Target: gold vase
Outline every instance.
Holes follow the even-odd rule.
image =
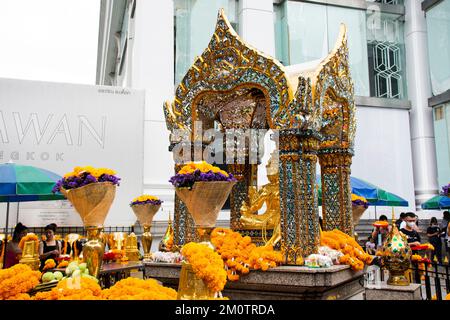
[[[153,237],[150,231],[151,229],[153,219],[155,215],[158,211],[162,205],[156,205],[147,203],[145,204],[138,204],[131,206],[132,209],[138,219],[139,223],[143,225],[144,231],[141,238],[141,242],[143,247],[144,253],[144,260],[146,261],[151,258],[151,248]]]
[[[150,230],[151,226],[147,225],[143,225],[144,231],[141,237],[141,242],[143,247],[144,255],[144,261],[147,261],[151,259],[151,247],[153,238],[151,233]]]
[[[353,205],[352,203],[352,212],[353,218],[354,230],[356,230],[356,227],[359,223],[360,219],[363,214],[363,213],[368,209],[361,205]],[[357,242],[358,240],[358,235],[356,231],[354,231],[354,237]]]
[[[178,291],[177,300],[205,300],[213,298],[215,293],[210,289],[207,286],[203,280],[197,277],[195,273],[192,268],[191,264],[182,261],[182,267],[180,273]]]
[[[22,256],[19,262],[19,263],[24,264],[26,264],[31,267],[32,270],[39,270],[40,264],[39,254],[38,247],[38,242],[33,240],[29,241],[24,242],[24,247],[22,252]]]
[[[98,278],[101,270],[104,252],[105,243],[103,243],[101,233],[102,227],[87,227],[87,233],[88,241],[84,244],[82,252],[83,256],[83,260],[87,265],[87,269],[89,270],[89,274]]]
[[[210,241],[210,235],[215,226],[218,215],[220,211],[227,199],[235,182],[229,181],[209,181],[205,182],[195,182],[192,189],[184,188],[176,188],[176,192],[178,196],[185,204],[194,221],[200,238],[200,242],[204,242],[210,246],[213,247]]]

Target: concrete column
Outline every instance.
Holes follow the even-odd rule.
[[[420,204],[438,193],[437,170],[433,122],[432,109],[428,107],[428,98],[432,96],[429,72],[429,64],[427,48],[427,35],[425,15],[421,8],[421,1],[413,0],[405,0],[405,7],[406,11],[405,18],[406,69],[408,85],[408,93],[412,106],[410,114],[411,141],[415,192],[416,206],[419,211]]]
[[[262,52],[271,56],[275,56],[275,38],[273,8],[273,0],[239,0],[239,34],[246,42]]]
[[[146,0],[137,0],[136,5],[133,47],[131,66],[131,87],[138,89],[145,89],[146,93],[145,109],[144,166],[144,181],[143,192],[160,197],[164,202],[161,210],[156,214],[154,221],[160,220],[167,221],[169,212],[174,210],[174,193],[168,180],[173,174],[173,163],[172,154],[168,151],[169,141],[169,133],[166,126],[163,110],[163,101],[173,99],[174,91],[174,7],[173,0],[167,0],[155,2]]]

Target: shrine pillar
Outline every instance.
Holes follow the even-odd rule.
[[[354,229],[352,211],[351,193],[350,176],[353,153],[347,149],[332,149],[330,150],[323,150],[319,151],[319,160],[321,168],[322,202],[323,229],[327,231],[337,229],[351,236],[354,236]]]
[[[281,215],[280,220],[282,236],[281,245],[282,251],[286,264],[301,264],[301,258],[317,252],[320,241],[319,220],[317,200],[316,177],[317,150],[319,141],[319,135],[311,131],[304,131],[297,129],[287,129],[279,131],[279,178]]]

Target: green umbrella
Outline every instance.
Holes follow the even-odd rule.
[[[56,182],[62,177],[55,173],[41,168],[23,165],[19,165],[12,163],[6,163],[4,164],[0,164],[0,202],[6,202],[7,206],[5,232],[5,245],[6,245],[8,233],[8,226],[10,202],[46,201],[47,200],[60,200],[66,198],[60,194],[53,194],[52,190]]]
[[[392,193],[359,179],[351,177],[351,181],[352,193],[359,196],[366,198],[370,205],[377,206],[408,206],[408,201]],[[322,202],[322,195],[321,184],[318,178],[319,183],[318,188],[318,202],[320,206]],[[365,189],[364,189],[358,185],[361,184],[361,181],[369,186]]]
[[[450,209],[450,197],[442,195],[437,195],[428,200],[421,205],[422,209],[431,210],[437,210]]]

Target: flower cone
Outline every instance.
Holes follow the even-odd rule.
[[[93,183],[78,188],[66,190],[61,188],[61,191],[72,204],[80,216],[85,227],[97,226],[103,226],[103,224],[114,199],[116,190],[116,186],[109,182],[102,182],[98,183]]]
[[[161,206],[162,205],[156,205],[148,203],[144,203],[146,204],[136,204],[131,206],[132,209],[138,219],[140,224],[144,226],[150,226],[156,213],[157,213]]]
[[[226,201],[235,183],[234,181],[201,181],[199,182],[195,182],[192,189],[184,188],[176,188],[176,193],[185,204],[193,218],[197,228],[210,228],[214,227],[219,213]]]
[[[360,219],[363,214],[363,213],[368,209],[361,205],[352,205],[352,209],[353,221],[354,226],[357,226],[359,223]]]

